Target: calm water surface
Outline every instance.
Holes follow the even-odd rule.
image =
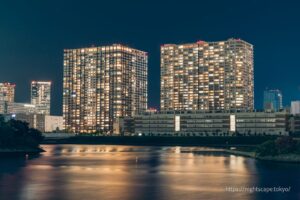
[[[46,152],[37,157],[21,158],[1,158],[0,167],[0,200],[9,200],[84,200],[145,200],[149,199],[154,200],[201,199],[300,199],[300,164],[287,164],[257,161],[253,159],[225,154],[212,149],[202,148],[156,147],[89,145],[44,145]],[[226,187],[244,188],[258,187],[263,188],[280,187],[289,188],[289,192],[234,192],[226,191]]]

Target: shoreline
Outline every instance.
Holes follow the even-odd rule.
[[[21,155],[34,154],[38,154],[46,151],[41,148],[39,147],[34,148],[32,147],[22,147],[6,148],[8,147],[2,148],[0,146],[0,156],[8,156]]]
[[[178,137],[170,136],[112,136],[75,136],[68,138],[47,138],[41,143],[44,144],[90,144],[117,145],[126,145],[149,146],[217,146],[221,147],[236,146],[251,146],[258,145],[264,142],[275,138],[270,136],[249,136],[245,137],[241,136],[230,137],[226,136],[211,136],[207,137],[193,136]]]
[[[228,137],[224,136],[212,136],[206,137],[188,136],[184,137],[164,136],[96,136],[75,136],[70,138],[53,138],[44,140],[41,144],[57,145],[55,144],[77,145],[122,145],[145,146],[151,146],[155,147],[164,146],[174,147],[178,146],[183,147],[201,147],[220,148],[221,152],[228,153],[232,155],[236,155],[254,158],[255,160],[270,161],[280,162],[287,163],[300,163],[300,155],[296,154],[284,154],[273,156],[266,156],[262,157],[255,154],[255,150],[257,146],[276,137],[268,136],[232,136]],[[230,149],[230,147],[234,147],[237,149]]]
[[[200,144],[196,145],[184,144],[164,143],[154,144],[154,145],[150,143],[146,144],[126,143],[127,144],[117,143],[73,143],[70,142],[66,143],[44,143],[41,145],[119,145],[121,146],[126,145],[152,147],[159,147],[163,146],[170,147],[174,147],[178,146],[183,148],[186,147],[195,147],[195,148],[199,147],[216,148],[217,152],[231,154],[229,155],[234,155],[252,158],[258,160],[263,161],[267,161],[285,163],[295,163],[299,164],[300,162],[300,155],[294,154],[283,154],[275,156],[266,156],[262,157],[256,156],[255,151],[240,150],[236,150],[228,149],[228,147],[241,147],[254,148],[257,146],[255,145],[248,145],[226,144],[208,144],[204,145]],[[184,150],[181,152],[189,152],[191,151]],[[203,152],[202,150],[198,152]],[[198,151],[194,151],[192,152],[196,152]]]
[[[255,152],[240,151],[236,150],[224,149],[224,152],[234,155],[242,156],[247,157],[249,157],[257,160],[264,161],[276,162],[285,163],[295,163],[299,164],[300,162],[300,155],[294,154],[282,154],[274,156],[257,156],[256,157]]]

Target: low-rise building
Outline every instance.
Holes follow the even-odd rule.
[[[147,135],[162,135],[185,136],[219,136],[242,135],[288,135],[288,118],[289,114],[285,112],[245,112],[227,113],[223,112],[217,113],[210,113],[198,111],[166,111],[168,112],[147,113],[135,116],[134,121],[135,134],[140,135],[140,134]]]
[[[13,116],[12,117],[17,120],[24,121],[28,123],[30,128],[34,128],[40,130],[38,131],[44,132],[45,126],[45,115],[41,114],[29,113],[16,113],[18,114],[13,114]]]
[[[43,114],[31,113],[17,113],[15,114],[10,114],[4,115],[4,119],[7,121],[11,119],[13,119],[27,122],[28,123],[30,128],[34,128],[37,129],[42,132],[55,132],[62,131],[63,129],[63,117],[61,116],[52,116]]]
[[[130,135],[134,134],[134,118],[130,117],[119,117],[114,120],[113,127],[113,134],[116,135]]]
[[[44,132],[58,132],[63,130],[64,129],[63,120],[63,116],[59,116],[45,115],[45,127]]]
[[[300,135],[300,114],[295,114],[297,115],[291,115],[289,118],[289,132],[293,134],[294,135]]]

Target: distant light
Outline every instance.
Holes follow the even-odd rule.
[[[176,132],[180,131],[180,116],[175,116],[175,130]]]
[[[36,106],[32,104],[24,104],[24,107],[28,107],[33,108]]]
[[[16,116],[16,114],[12,114],[12,116],[10,117],[15,118]]]
[[[204,44],[206,42],[204,41],[200,40],[195,43],[199,44]]]
[[[142,133],[139,133],[138,136],[142,136]]]

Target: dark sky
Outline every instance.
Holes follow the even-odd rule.
[[[215,41],[223,40],[233,37],[243,39],[254,45],[255,93],[255,102],[256,108],[262,108],[262,95],[265,87],[281,89],[283,93],[284,104],[288,105],[291,100],[300,99],[300,11],[300,1],[252,0],[203,0],[194,1],[186,0],[182,1],[126,0],[81,0],[20,0],[10,1],[6,0],[0,2],[0,82],[7,81],[16,83],[16,102],[30,102],[30,80],[52,80],[52,114],[61,114],[62,96],[63,48],[69,48],[88,47],[92,45],[101,45],[115,43],[120,43],[149,52],[149,106],[159,107],[160,65],[160,45],[166,43],[183,43],[194,42],[198,40]]]

